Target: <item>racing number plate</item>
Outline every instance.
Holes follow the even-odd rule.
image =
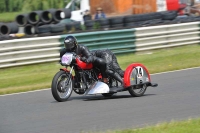
[[[73,55],[74,54],[68,53],[67,53],[63,55],[61,59],[62,64],[65,65],[70,65],[72,61]]]

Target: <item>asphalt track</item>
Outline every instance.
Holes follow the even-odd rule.
[[[149,87],[144,96],[137,98],[131,97],[128,92],[119,93],[111,98],[105,98],[101,96],[92,96],[86,97],[73,94],[69,101],[61,103],[56,102],[53,98],[50,90],[39,91],[28,93],[19,94],[3,96],[0,96],[0,133],[75,133],[92,131],[103,131],[130,128],[136,128],[163,122],[174,120],[181,120],[200,117],[200,68],[186,70],[152,75],[152,81],[156,82],[160,85],[156,88]]]

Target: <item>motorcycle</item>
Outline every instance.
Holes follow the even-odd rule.
[[[70,97],[73,91],[78,94],[81,95],[92,95],[101,94],[105,97],[110,97],[114,94],[118,92],[127,91],[129,91],[130,95],[134,97],[138,97],[143,96],[148,86],[154,87],[156,87],[159,85],[156,83],[151,83],[151,79],[148,71],[146,67],[143,65],[139,63],[135,63],[131,64],[126,68],[123,79],[123,84],[122,84],[116,80],[110,77],[108,77],[108,83],[100,82],[102,81],[102,77],[100,72],[97,68],[93,67],[93,63],[86,63],[80,60],[80,57],[78,56],[74,53],[66,53],[62,56],[60,64],[66,67],[59,70],[55,75],[52,81],[51,90],[53,96],[56,101],[61,102],[67,101]],[[67,69],[70,68],[69,70]]]

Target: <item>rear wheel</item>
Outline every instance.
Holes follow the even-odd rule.
[[[51,88],[52,94],[55,100],[59,102],[63,102],[69,100],[67,99],[71,96],[73,89],[73,85],[71,76],[64,71],[59,71],[54,77],[52,81],[52,84]]]
[[[145,93],[147,86],[146,84],[142,85],[139,85],[130,87],[128,90],[131,95],[131,96],[135,97],[139,97],[143,95]]]

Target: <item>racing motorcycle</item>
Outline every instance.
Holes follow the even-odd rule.
[[[151,83],[151,79],[148,71],[146,67],[143,65],[139,63],[135,63],[131,64],[126,68],[123,79],[123,84],[122,84],[116,80],[110,77],[108,77],[108,83],[106,83],[102,82],[102,77],[100,72],[97,68],[93,67],[93,63],[86,63],[80,60],[80,57],[78,56],[74,53],[66,53],[62,56],[60,64],[66,67],[59,70],[55,75],[52,81],[51,90],[53,96],[56,101],[61,102],[67,101],[70,97],[73,91],[78,94],[83,95],[92,95],[101,94],[105,97],[110,97],[115,93],[125,91],[129,91],[130,95],[134,97],[139,97],[143,95],[149,86],[153,87],[157,87],[159,85],[155,83]]]

